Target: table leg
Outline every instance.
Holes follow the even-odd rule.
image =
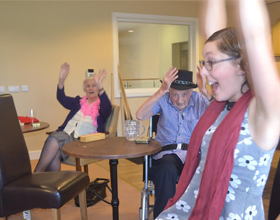
[[[118,194],[117,177],[117,170],[118,160],[116,159],[112,159],[109,161],[110,165],[110,171],[111,179],[112,197],[112,203],[111,201],[113,212],[113,220],[119,220],[119,214],[118,209],[119,203]]]
[[[76,171],[81,171],[80,160],[80,158],[75,158],[76,167]]]

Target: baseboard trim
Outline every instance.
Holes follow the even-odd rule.
[[[35,160],[39,159],[41,152],[42,151],[29,151],[29,154],[30,160]]]

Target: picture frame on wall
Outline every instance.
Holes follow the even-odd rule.
[[[272,25],[272,29],[271,32],[272,30],[271,36],[272,34],[272,42],[274,54],[274,56],[280,57],[280,20],[279,18],[273,26]]]

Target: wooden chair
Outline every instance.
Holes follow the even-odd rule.
[[[0,217],[7,219],[10,215],[35,208],[39,208],[52,209],[53,213],[53,219],[60,219],[60,208],[66,203],[79,194],[81,214],[83,220],[87,220],[87,211],[85,189],[89,183],[89,177],[86,173],[74,171],[48,172],[44,172],[32,173],[28,150],[21,130],[16,111],[12,96],[9,94],[0,95],[0,153]]]
[[[104,127],[105,129],[105,137],[108,138],[114,136],[116,136],[117,131],[117,127],[119,115],[120,106],[112,104],[112,111],[110,115],[107,119]],[[64,161],[62,163],[69,165],[75,166],[76,167],[76,171],[81,171],[83,166],[83,168],[84,172],[88,173],[88,164],[94,163],[101,160],[93,159],[85,159],[79,158],[69,157]]]

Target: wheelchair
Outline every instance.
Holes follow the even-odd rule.
[[[139,209],[139,219],[142,220],[149,220],[149,216],[153,211],[153,207],[155,206],[150,204],[150,197],[153,197],[155,194],[155,190],[153,182],[149,179],[148,171],[152,166],[152,155],[146,156],[148,155],[144,156],[143,167],[143,177],[144,187],[142,188],[141,195],[141,205]],[[160,115],[158,114],[156,115],[155,115],[150,118],[149,129],[149,136],[152,138],[156,135],[157,131],[157,126]],[[178,183],[180,176],[178,176],[177,179],[177,183]],[[154,196],[154,200],[155,202],[155,198]]]
[[[150,197],[154,196],[155,192],[154,186],[152,181],[148,179],[148,171],[149,169],[152,165],[152,156],[150,155],[146,155],[145,157],[144,155],[143,168],[143,177],[144,187],[142,188],[141,195],[141,205],[139,209],[139,219],[142,220],[147,220],[149,219],[149,215],[153,212],[153,205],[150,204]],[[152,138],[154,137],[157,131],[157,125],[159,117],[159,114],[158,114],[151,117],[150,120],[149,136]]]

